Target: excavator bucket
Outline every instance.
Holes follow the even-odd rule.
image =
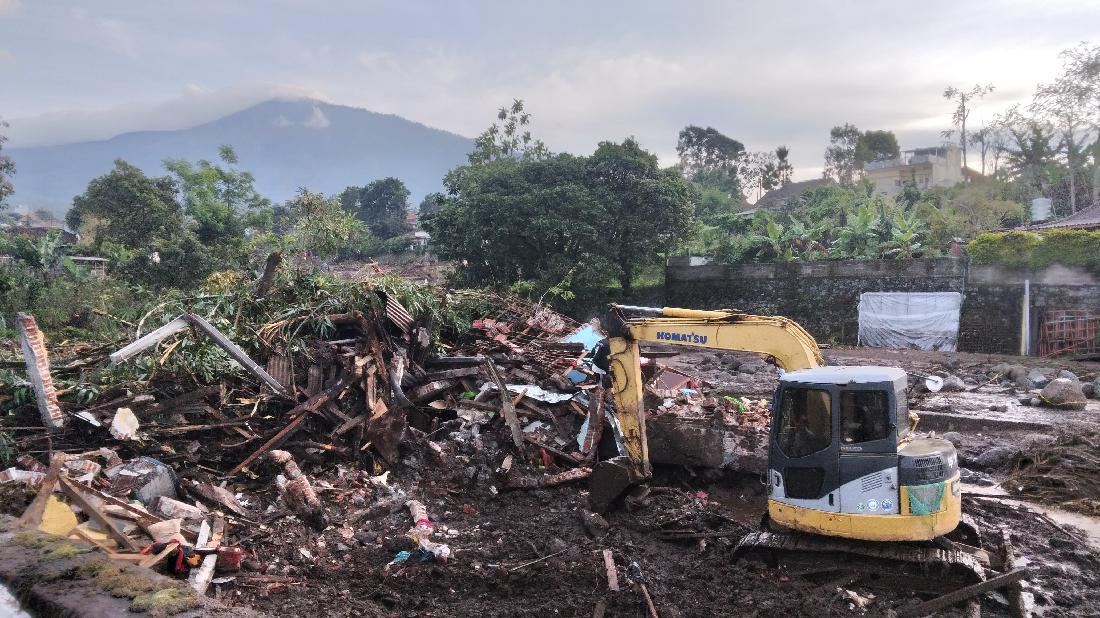
[[[599,462],[594,468],[589,480],[589,507],[593,512],[606,513],[614,503],[631,485],[644,480],[631,458],[627,456],[621,456]]]

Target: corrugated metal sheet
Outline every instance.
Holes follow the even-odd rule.
[[[386,315],[404,334],[409,334],[414,324],[413,318],[403,306],[391,295],[386,295],[386,304],[385,311]]]

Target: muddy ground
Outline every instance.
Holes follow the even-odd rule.
[[[609,514],[605,521],[585,519],[587,497],[584,483],[534,490],[504,490],[493,473],[506,453],[487,435],[480,451],[464,441],[432,436],[437,451],[423,437],[409,442],[403,463],[389,475],[389,485],[426,503],[437,539],[447,542],[455,552],[447,563],[410,561],[386,567],[400,551],[414,548],[405,535],[412,523],[400,500],[355,522],[347,515],[379,500],[379,495],[363,495],[364,472],[322,465],[312,469],[333,524],[319,534],[278,510],[244,526],[236,538],[256,554],[247,571],[215,589],[224,602],[247,604],[276,615],[380,616],[590,616],[602,604],[608,616],[644,616],[647,612],[642,583],[660,616],[886,615],[922,600],[912,591],[848,573],[830,564],[774,569],[733,559],[737,538],[758,526],[766,501],[760,478],[684,467],[659,467],[646,495]],[[1019,406],[1020,393],[998,383],[971,393],[916,394],[910,404],[919,411],[927,407],[957,415],[938,419],[941,434],[957,422],[962,465],[975,472],[970,490],[988,495],[964,498],[964,511],[978,522],[987,543],[999,542],[1001,529],[1007,530],[1020,563],[1032,568],[1024,589],[1044,616],[1100,615],[1100,527],[1093,518],[1002,495],[1019,457],[979,470],[975,461],[995,447],[1014,449],[1035,436],[1084,435],[1098,431],[1096,400],[1080,413]],[[1070,370],[1083,377],[1097,374],[1096,363],[1053,363],[986,355],[835,349],[825,352],[830,364],[894,364],[912,371],[954,373],[976,387],[988,379],[988,368],[1001,361]],[[717,392],[769,398],[776,385],[777,371],[752,355],[692,353],[662,360],[708,380]],[[982,597],[982,612],[989,616],[1009,615],[1006,597],[997,593]],[[610,592],[601,550],[612,550],[621,590]],[[704,540],[661,540],[669,531],[721,533]],[[275,495],[252,496],[257,503],[275,503]]]

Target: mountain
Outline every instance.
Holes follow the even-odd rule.
[[[239,168],[253,173],[258,191],[278,203],[293,196],[299,187],[331,194],[387,176],[399,177],[409,188],[414,207],[425,194],[442,189],[442,177],[455,166],[465,162],[473,140],[394,116],[307,99],[267,101],[205,124],[182,130],[129,132],[107,140],[5,150],[16,162],[17,172],[13,179],[16,191],[9,200],[14,206],[31,210],[45,207],[60,216],[70,207],[72,198],[82,193],[90,180],[109,171],[117,157],[137,166],[150,175],[164,175],[162,160],[169,158],[216,160],[220,144],[232,144],[239,158]]]

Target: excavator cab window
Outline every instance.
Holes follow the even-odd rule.
[[[885,391],[854,390],[845,390],[840,393],[842,443],[848,445],[884,439],[888,437],[890,425],[889,399]]]
[[[805,388],[787,388],[783,390],[779,421],[780,427],[779,446],[787,456],[793,458],[803,457],[827,448],[832,442],[831,396],[828,390]]]

